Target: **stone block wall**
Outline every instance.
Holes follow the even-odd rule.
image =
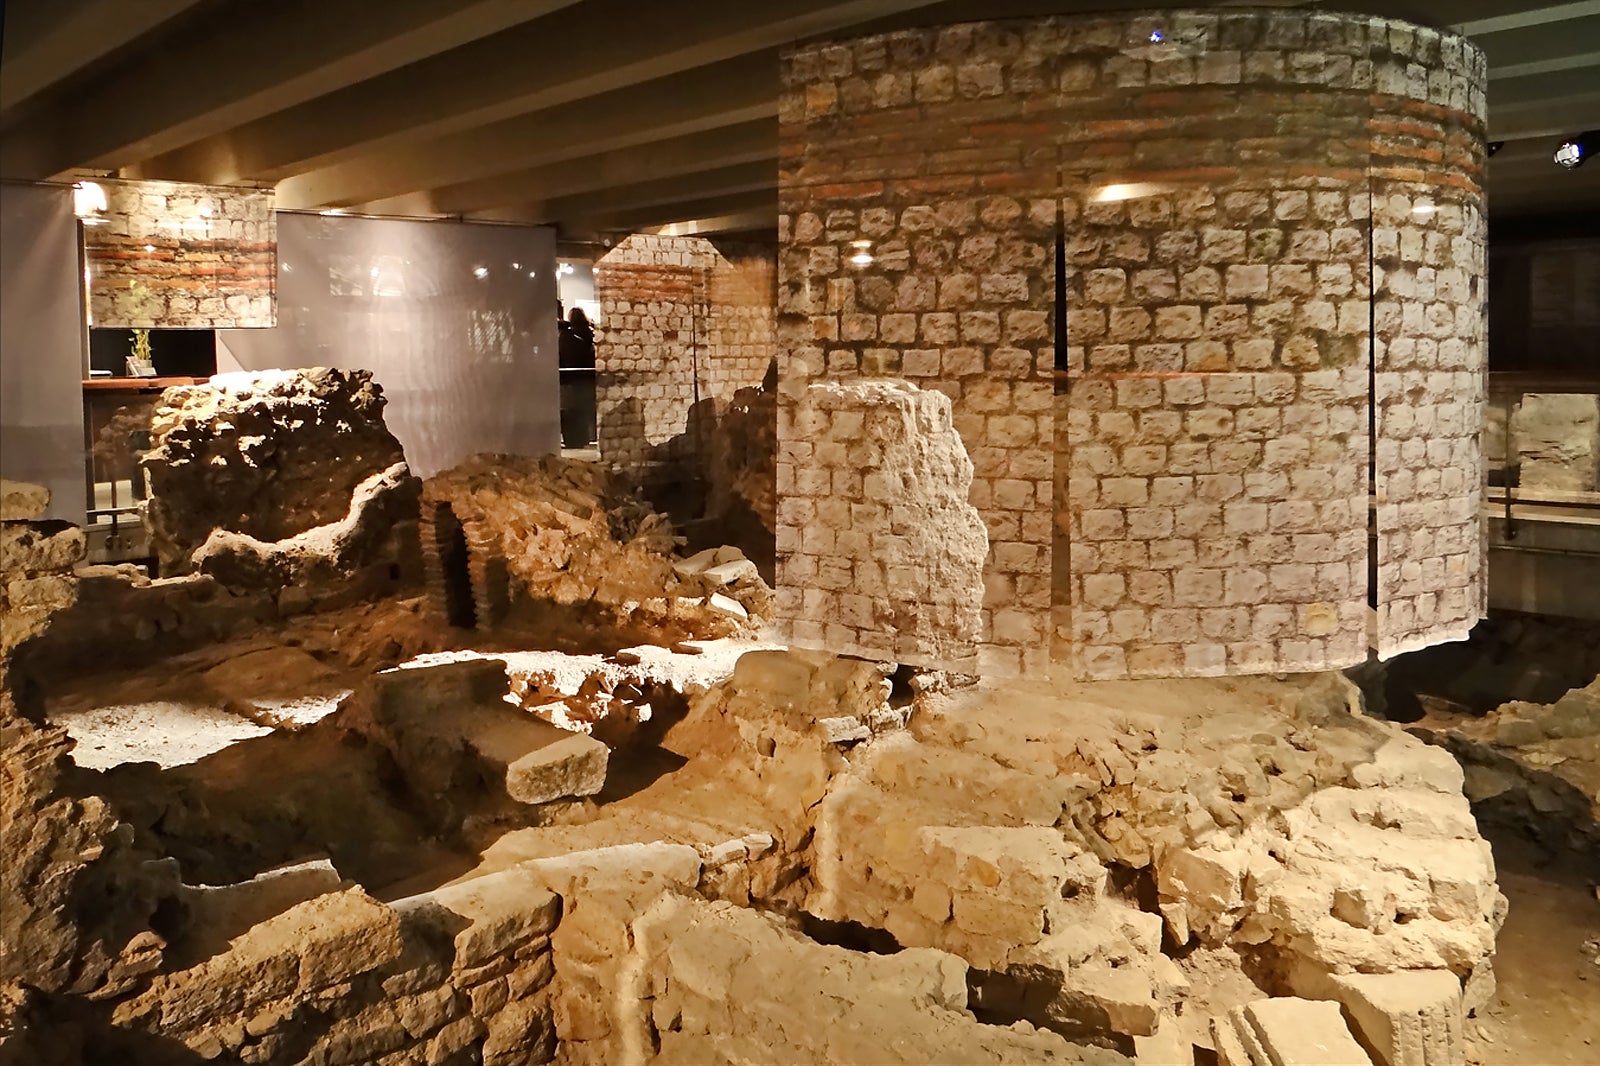
[[[1487,267],[1483,132],[1485,69],[1482,53],[1460,37],[1395,25],[1385,40],[1373,40],[1374,86],[1383,102],[1373,110],[1372,203],[1374,448],[1376,652],[1383,657],[1464,637],[1487,610],[1487,528],[1481,517],[1485,471],[1481,432],[1485,422],[1487,350]]]
[[[895,376],[946,392],[976,470],[970,497],[989,529],[980,667],[986,671],[1044,671],[1052,658],[1080,677],[1170,676],[1336,668],[1419,644],[1459,638],[1481,613],[1481,466],[1484,57],[1464,39],[1384,18],[1289,11],[1161,12],[952,25],[807,46],[785,55],[781,105],[779,373],[789,403],[814,379]],[[1377,533],[1377,587],[1367,588],[1369,525]],[[1368,462],[1375,463],[1379,510],[1368,517]],[[1059,239],[1061,306],[1053,250]]]
[[[557,1045],[548,991],[553,975],[549,933],[556,927],[562,902],[523,870],[514,869],[384,905],[357,888],[314,898],[242,932],[224,950],[188,968],[158,974],[143,991],[116,1004],[111,1021],[122,1033],[118,1048],[135,1057],[183,1044],[201,1058],[248,1063],[311,1062],[403,1063],[469,1061],[505,1065],[549,1062]]]
[[[777,464],[780,609],[795,644],[877,659],[939,663],[971,672],[977,652],[987,539],[980,513],[968,501],[973,466],[953,426],[949,398],[898,380],[813,383],[796,404],[779,409],[781,446]]]
[[[599,445],[603,460],[631,469],[683,462],[702,454],[706,429],[695,421],[714,417],[739,388],[760,384],[774,355],[771,250],[749,245],[728,245],[725,253],[706,238],[635,234],[622,241],[596,263],[595,286],[602,313],[596,334],[597,400]]]
[[[276,322],[277,241],[273,191],[257,189],[150,181],[101,181],[108,203],[105,211],[84,224],[91,320],[95,327],[158,328],[272,327]]]

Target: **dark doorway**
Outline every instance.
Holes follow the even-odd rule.
[[[451,626],[470,629],[476,627],[476,615],[469,564],[470,554],[463,527],[448,504],[441,503],[436,505],[434,517],[435,542],[434,546],[441,572],[447,620]]]

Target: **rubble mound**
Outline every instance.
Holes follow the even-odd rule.
[[[1274,685],[1186,685],[1179,699],[1167,683],[1110,683],[1062,688],[1016,686],[1001,701],[980,686],[931,703],[906,732],[885,736],[849,755],[849,771],[834,776],[818,809],[806,910],[819,917],[888,931],[899,944],[948,950],[991,977],[974,982],[985,1009],[1041,1024],[1078,1038],[1155,1036],[1164,1016],[1194,1014],[1196,993],[1177,958],[1220,951],[1263,992],[1337,999],[1334,977],[1354,973],[1448,971],[1457,985],[1486,974],[1503,908],[1488,844],[1477,833],[1453,759],[1352,709],[1353,687],[1331,676]]]
[[[1515,699],[1480,717],[1437,709],[1409,727],[1412,733],[1451,752],[1464,768],[1466,795],[1482,815],[1548,843],[1587,857],[1600,875],[1600,677],[1586,686],[1573,689],[1547,705]]]
[[[619,479],[597,464],[557,457],[479,456],[425,481],[422,496],[422,536],[427,587],[440,612],[454,625],[487,629],[503,620],[513,608],[526,601],[592,609],[610,623],[681,630],[687,636],[716,637],[738,632],[771,609],[771,593],[756,570],[735,548],[712,549],[685,561],[675,555],[682,542],[667,517],[656,512]]]
[[[167,389],[151,420],[151,450],[142,457],[150,488],[147,516],[153,546],[164,572],[183,572],[191,567],[191,554],[219,529],[270,542],[279,541],[346,518],[359,485],[405,461],[401,445],[384,424],[382,390],[367,371],[317,368],[216,375],[207,384]]]

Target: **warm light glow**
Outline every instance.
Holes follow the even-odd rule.
[[[98,224],[104,220],[94,217],[108,209],[108,201],[104,188],[96,182],[80,182],[74,184],[73,196],[75,213],[80,219],[84,219],[90,224]]]
[[[153,253],[155,250],[155,246],[152,244],[146,244],[143,249],[148,253]]]
[[[855,265],[860,266],[869,265],[875,261],[874,256],[868,252],[861,252],[850,257],[849,262]]]
[[[1094,192],[1091,199],[1097,202],[1115,202],[1160,195],[1169,191],[1171,187],[1156,183],[1120,183],[1107,185]]]
[[[327,216],[332,216],[343,215],[347,213],[343,208],[331,208],[322,210],[320,214]]]
[[[1413,206],[1412,211],[1413,215],[1424,217],[1432,215],[1436,210],[1436,206],[1429,202],[1422,202]]]
[[[489,272],[488,268],[485,266],[476,266],[473,271],[474,275],[481,280],[487,277]]]

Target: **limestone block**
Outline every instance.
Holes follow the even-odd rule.
[[[1464,1061],[1461,979],[1446,969],[1378,974],[1335,975],[1331,979],[1336,996],[1363,1044],[1373,1052],[1381,1066],[1453,1066]]]
[[[550,933],[559,919],[561,902],[544,884],[540,878],[528,870],[517,867],[435,890],[405,902],[412,907],[432,903],[471,922],[454,935],[455,953],[454,967],[458,970],[481,965]]]
[[[1351,1034],[1336,1004],[1290,997],[1259,1000],[1212,1019],[1212,1032],[1221,1066],[1372,1066],[1372,1061]]]
[[[603,785],[610,749],[590,737],[564,730],[511,706],[503,700],[511,685],[503,661],[489,660],[394,671],[377,676],[374,692],[343,717],[346,727],[364,730],[389,747],[411,785],[424,795],[447,796],[461,781],[481,779],[499,783],[505,795],[522,804],[542,804],[563,798],[596,794]]]
[[[50,491],[45,487],[29,483],[0,479],[0,522],[30,521],[42,518],[49,505]]]
[[[518,721],[515,728],[496,731],[505,738],[504,756],[495,754],[492,747],[501,747],[500,740],[491,745],[481,732],[471,742],[474,748],[493,764],[521,749],[505,766],[506,792],[522,803],[539,804],[566,797],[588,796],[598,793],[604,785],[609,752],[606,745],[587,736],[562,730],[536,719],[532,720],[546,729],[523,729],[530,722]],[[530,743],[540,745],[530,750],[523,746]]]
[[[263,871],[248,881],[222,886],[184,886],[179,897],[186,908],[188,925],[179,944],[184,953],[194,957],[203,957],[224,949],[230,940],[261,922],[307,900],[349,887],[326,858]]]

